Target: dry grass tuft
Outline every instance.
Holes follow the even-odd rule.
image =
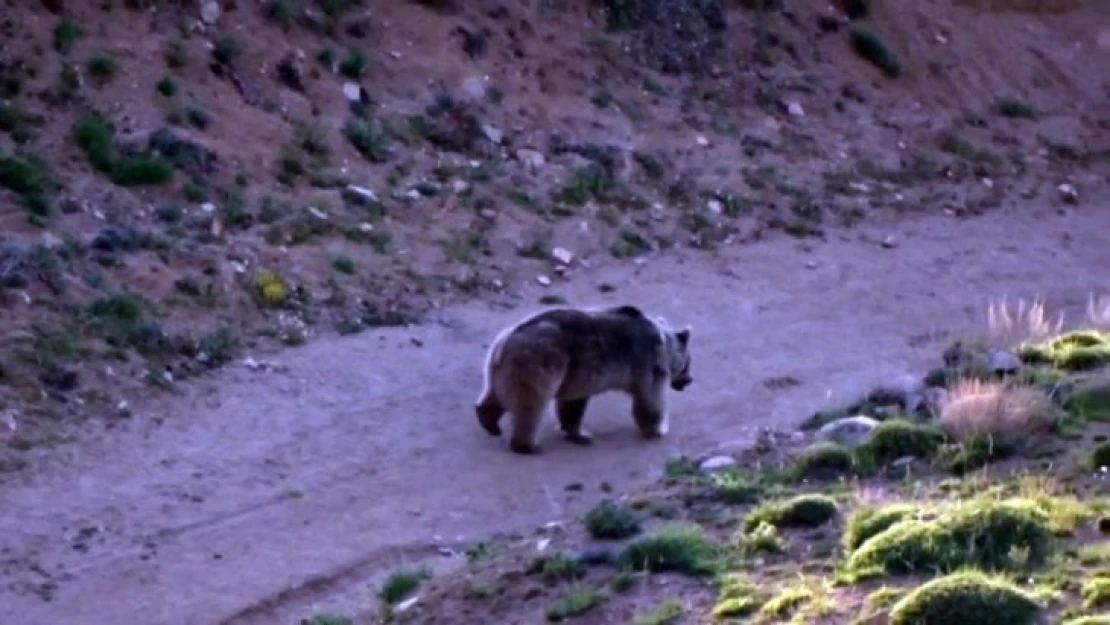
[[[949,400],[941,412],[939,423],[942,430],[952,439],[962,442],[989,437],[996,440],[1017,442],[1029,437],[1044,433],[1053,426],[1057,418],[1056,410],[1047,396],[1035,389],[1023,386],[1014,386],[996,382],[986,382],[974,379],[965,379],[957,382],[950,390]]]
[[[1054,320],[1047,318],[1043,301],[1035,300],[1028,302],[1022,298],[1018,300],[1016,310],[1012,311],[1004,296],[999,302],[988,304],[988,328],[991,338],[1002,346],[1007,347],[1031,342],[1044,340],[1061,333],[1064,322],[1062,313]]]
[[[1092,294],[1089,299],[1086,314],[1088,322],[1094,327],[1098,329],[1110,329],[1110,296],[1106,295],[1102,295],[1096,296]]]

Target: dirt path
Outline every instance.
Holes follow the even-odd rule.
[[[527,311],[494,312],[480,303],[441,312],[438,325],[322,340],[279,356],[287,372],[252,371],[236,365],[217,378],[191,386],[183,396],[141,408],[134,428],[90,444],[56,467],[0,490],[0,622],[22,625],[137,623],[148,625],[210,625],[216,623],[294,623],[322,586],[361,588],[368,574],[435,553],[435,545],[476,539],[495,531],[524,530],[579,510],[603,496],[603,481],[618,490],[655,477],[667,456],[745,442],[756,425],[786,426],[889,375],[924,368],[951,331],[981,323],[988,297],[1046,296],[1051,306],[1081,311],[1089,292],[1110,290],[1109,213],[1090,207],[1063,216],[1052,210],[1004,211],[971,221],[929,217],[869,236],[858,230],[828,244],[780,240],[726,251],[718,259],[702,254],[651,260],[643,267],[610,268],[579,276],[562,292],[575,302],[633,302],[694,327],[694,387],[673,399],[672,436],[657,443],[636,438],[623,400],[615,397],[594,403],[587,418],[598,440],[592,449],[563,443],[549,422],[544,432],[545,456],[522,459],[479,430],[471,414],[485,342],[499,328]],[[773,391],[763,381],[786,375],[802,384]],[[890,250],[877,243],[890,233],[901,243]],[[616,285],[615,294],[597,295],[601,280]],[[528,303],[540,294],[529,286]]]

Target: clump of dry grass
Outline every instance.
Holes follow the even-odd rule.
[[[1056,422],[1057,413],[1049,398],[1043,393],[1033,388],[996,382],[986,382],[975,379],[964,379],[955,383],[950,389],[949,399],[940,414],[939,427],[952,439],[962,442],[985,438],[1017,442],[1026,438],[1047,432]]]
[[[1054,320],[1048,317],[1045,310],[1044,302],[1040,300],[1027,301],[1019,298],[1016,308],[1013,312],[1004,296],[998,303],[992,302],[988,305],[988,329],[991,339],[1006,347],[1043,340],[1061,333],[1064,322],[1062,313]]]
[[[1106,295],[1102,295],[1096,296],[1092,294],[1089,299],[1086,314],[1089,323],[1096,328],[1101,329],[1105,329],[1110,328],[1110,296]]]

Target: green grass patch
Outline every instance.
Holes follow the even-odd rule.
[[[717,570],[722,554],[722,548],[698,526],[670,526],[632,542],[621,554],[620,559],[623,564],[636,571],[663,572],[674,572],[694,576],[710,575]]]
[[[583,524],[592,537],[603,540],[622,540],[639,534],[642,530],[640,517],[636,511],[626,506],[608,501],[604,501],[591,509],[584,515]]]
[[[724,576],[719,582],[718,599],[711,613],[716,620],[736,619],[746,617],[756,612],[762,606],[763,601],[759,587],[747,577],[741,574],[734,573]]]
[[[927,582],[907,595],[892,607],[890,615],[890,625],[953,625],[960,623],[983,625],[1032,625],[1037,622],[1040,610],[1035,600],[1010,582],[972,571],[963,571]]]
[[[854,27],[849,33],[849,37],[852,48],[858,55],[876,66],[887,76],[891,78],[898,78],[902,72],[902,65],[898,57],[883,41],[878,35],[868,29],[860,27]]]
[[[1069,413],[1087,422],[1093,422],[1110,423],[1110,376],[1101,376],[1100,378],[1083,383],[1065,399],[1063,406]]]
[[[391,605],[398,603],[412,595],[420,585],[431,576],[426,570],[417,570],[415,571],[399,571],[392,574],[386,579],[378,593],[378,597],[384,602]]]
[[[803,450],[795,459],[789,473],[790,477],[794,480],[820,480],[833,479],[853,475],[856,471],[856,457],[852,450],[841,444],[830,442],[819,442]]]
[[[999,101],[996,105],[996,110],[999,115],[1010,118],[1021,119],[1034,119],[1038,116],[1038,112],[1035,108],[1024,101],[1012,98],[1006,98]]]
[[[45,217],[50,215],[52,198],[60,185],[45,162],[34,156],[21,157],[0,155],[0,187],[5,188],[18,196],[30,214]]]
[[[893,523],[886,529],[863,541],[848,559],[845,568],[850,577],[862,579],[884,574],[901,574],[951,572],[964,567],[972,566],[988,570],[1004,570],[1021,568],[1024,563],[1038,563],[1044,560],[1051,548],[1053,536],[1048,515],[1034,502],[1018,499],[1002,502],[987,500],[966,502],[935,510],[936,517],[928,520],[907,518]]]
[[[817,527],[829,522],[837,515],[839,508],[835,501],[828,496],[816,494],[804,494],[786,500],[766,503],[752,510],[745,518],[743,523],[744,531],[749,532],[756,529],[763,522],[778,528],[793,527]]]
[[[921,512],[921,507],[912,504],[900,503],[895,503],[874,507],[866,507],[858,509],[850,516],[846,525],[843,536],[843,545],[847,553],[851,553],[858,549],[863,543],[886,530],[896,523],[915,516]]]
[[[727,470],[711,475],[713,486],[714,496],[719,500],[728,504],[740,504],[757,502],[763,494],[763,487],[758,480],[737,470]]]
[[[1091,331],[1078,331],[1068,333],[1054,339],[1038,344],[1023,346],[1018,350],[1019,357],[1025,362],[1031,364],[1047,364],[1064,371],[1086,371],[1110,365],[1110,334]]]
[[[1087,581],[1084,585],[1082,589],[1083,604],[1086,609],[1095,609],[1110,605],[1110,571],[1103,576],[1095,577]]]
[[[168,184],[173,178],[173,166],[162,157],[152,154],[135,154],[118,156],[114,140],[114,130],[110,124],[98,116],[90,115],[78,120],[73,129],[73,139],[85,154],[87,159],[94,169],[104,174],[115,184],[127,187]]]
[[[685,611],[685,606],[683,602],[679,600],[671,599],[663,602],[651,613],[638,617],[633,620],[632,625],[673,625],[679,621]]]
[[[873,431],[871,437],[861,450],[861,454],[865,454],[876,463],[885,464],[902,457],[927,458],[934,456],[946,438],[937,428],[900,419],[891,419],[880,423]]]
[[[571,589],[560,598],[548,611],[546,616],[549,622],[561,622],[587,613],[604,603],[607,599],[607,594],[595,588],[584,586],[580,586]]]

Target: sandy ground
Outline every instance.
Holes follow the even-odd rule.
[[[491,334],[529,311],[530,305],[500,312],[481,302],[441,311],[436,322],[410,329],[322,339],[275,357],[286,370],[254,371],[236,364],[219,376],[190,385],[182,396],[135,408],[139,418],[97,441],[83,444],[46,470],[0,487],[0,622],[21,625],[140,623],[147,625],[208,625],[216,623],[292,623],[328,594],[365,586],[373,575],[498,531],[524,531],[579,511],[604,496],[603,482],[618,491],[655,478],[668,456],[744,445],[758,425],[788,428],[814,410],[849,398],[887,376],[924,369],[954,332],[981,329],[989,298],[1044,296],[1052,310],[1065,309],[1075,319],[1092,291],[1108,291],[1110,212],[1090,205],[1065,213],[1042,207],[1008,208],[971,221],[938,216],[908,222],[890,231],[854,230],[826,243],[781,238],[720,253],[650,258],[645,265],[602,266],[549,289],[577,303],[631,302],[693,327],[693,386],[672,398],[672,434],[659,442],[644,442],[634,433],[626,401],[617,396],[593,403],[586,419],[597,443],[587,449],[562,441],[549,420],[542,435],[543,456],[519,457],[477,427],[471,407],[481,383],[480,362]],[[535,302],[545,289],[529,286],[524,301]],[[787,387],[765,382],[788,376],[801,382]],[[599,294],[602,281],[616,286],[614,293]],[[879,244],[892,234],[896,247]]]

